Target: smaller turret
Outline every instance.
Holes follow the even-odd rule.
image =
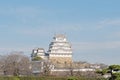
[[[31,53],[32,60],[37,59],[46,59],[46,54],[43,48],[36,48],[38,49],[33,49],[32,54]]]

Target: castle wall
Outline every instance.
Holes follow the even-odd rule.
[[[72,58],[70,57],[50,57],[49,59],[52,63],[59,64],[67,64],[72,63]]]

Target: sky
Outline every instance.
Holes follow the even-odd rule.
[[[31,55],[32,49],[40,47],[44,48],[47,52],[50,42],[54,39],[52,39],[55,34],[65,34],[67,38],[68,41],[72,44],[73,52],[73,59],[76,61],[86,61],[92,63],[116,64],[120,64],[120,0],[0,0],[0,54],[2,55],[7,54],[13,51],[21,51],[25,54],[29,56]]]

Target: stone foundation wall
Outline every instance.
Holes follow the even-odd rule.
[[[70,65],[72,62],[72,58],[68,57],[50,57],[49,60],[57,67],[63,67],[70,66]]]

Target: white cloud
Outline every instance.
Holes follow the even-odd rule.
[[[81,23],[82,26],[81,26],[83,30],[87,30],[92,31],[101,30],[105,28],[109,28],[108,29],[112,28],[116,28],[120,27],[120,18],[116,18],[118,19],[105,19],[97,21],[90,21],[85,23],[87,24],[83,23],[85,24]]]
[[[33,48],[39,47],[38,44],[30,45],[20,45],[20,43],[16,45],[10,45],[4,46],[6,45],[0,46],[0,53],[1,51],[5,52],[8,51],[6,52],[17,51],[21,51],[25,52],[23,51],[27,52],[32,51]],[[45,47],[44,44],[43,47]]]
[[[32,35],[30,36],[34,35],[32,36],[39,36],[37,35],[41,36],[39,35],[43,36],[42,35],[44,36],[49,34],[53,34],[60,33],[65,34],[67,32],[76,31],[80,31],[81,30],[81,26],[79,25],[73,24],[69,25],[71,24],[65,24],[61,25],[57,24],[45,24],[41,26],[30,27],[26,27],[23,29],[24,28],[20,28],[18,29],[17,27],[16,31],[17,33],[25,35]]]
[[[120,26],[120,19],[106,19],[108,20],[103,20],[97,23],[96,26],[97,29],[101,29],[101,28],[113,26],[113,27],[118,26]]]
[[[10,46],[0,46],[0,55],[7,54],[15,51],[20,52],[22,52],[27,55],[30,56],[30,54],[31,54],[33,49],[36,48],[40,47],[40,45],[36,44],[38,45],[31,45],[27,46],[29,45],[25,46],[27,45],[19,46],[14,46],[16,45]],[[46,49],[46,46],[42,45],[42,48]]]
[[[105,50],[110,49],[108,50],[113,49],[119,49],[120,47],[120,41],[113,41],[109,42],[78,42],[80,43],[76,42],[78,43],[73,43],[73,48],[76,50],[80,50],[85,51],[89,50],[87,51],[92,50]]]
[[[120,28],[115,28],[117,29],[113,28],[114,30],[112,32],[112,28],[108,35],[105,35],[106,38],[110,40],[120,40],[120,30],[119,32]],[[106,31],[106,33],[107,33],[107,32]]]
[[[116,38],[120,38],[120,31],[116,31],[118,32],[114,32],[109,36],[107,37],[115,39]]]
[[[4,15],[8,15],[21,16],[25,16],[23,17],[27,16],[32,17],[32,16],[36,16],[36,14],[44,13],[43,9],[35,8],[37,7],[3,7],[5,8],[0,8],[0,14]]]

